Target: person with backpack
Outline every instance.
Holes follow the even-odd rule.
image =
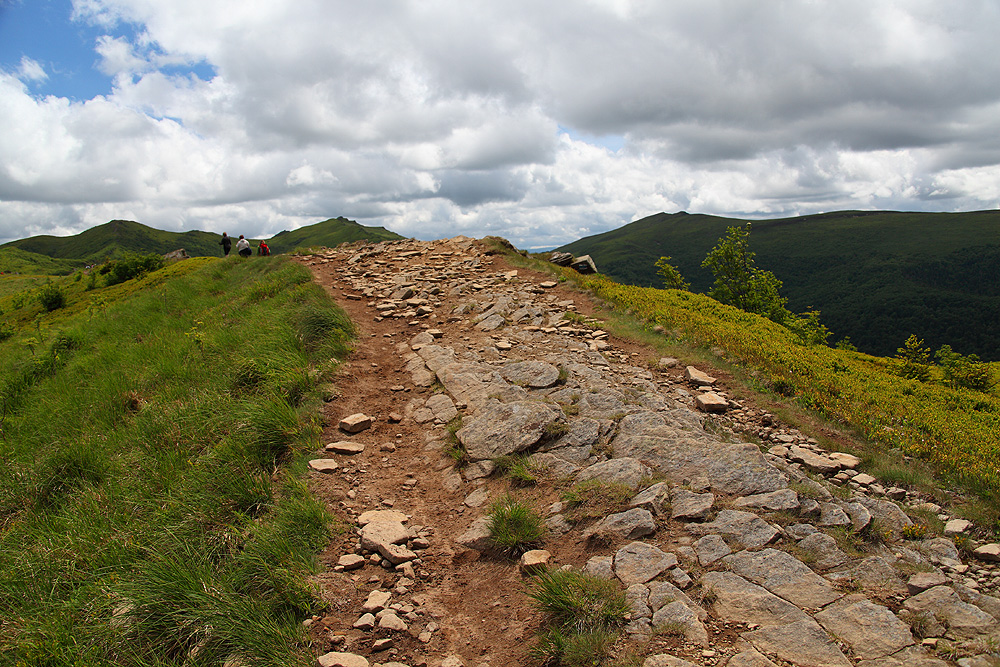
[[[258,256],[270,256],[270,250],[266,243],[262,240],[258,246]]]
[[[218,243],[222,246],[225,258],[226,256],[227,258],[230,252],[232,243],[230,238],[224,231],[221,241]]]
[[[242,257],[250,257],[252,254],[252,252],[249,241],[245,239],[244,235],[240,235],[236,248],[238,253]]]

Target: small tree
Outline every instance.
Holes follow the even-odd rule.
[[[710,297],[748,312],[760,314],[777,323],[783,323],[791,316],[785,305],[787,300],[778,294],[783,283],[771,272],[758,269],[754,262],[755,253],[750,251],[748,239],[752,226],[748,223],[745,229],[738,227],[729,227],[726,235],[708,254],[701,266],[710,270],[715,277],[714,287],[707,293]]]
[[[819,321],[820,312],[817,310],[810,310],[797,317],[793,316],[788,318],[786,323],[786,327],[793,332],[802,344],[807,346],[818,345],[826,345],[828,339],[831,334],[830,330]]]
[[[965,356],[953,351],[950,345],[945,344],[934,355],[938,360],[944,376],[944,382],[949,385],[982,391],[987,391],[992,387],[993,383],[989,365],[981,361],[977,355],[973,354]]]
[[[661,256],[654,265],[658,268],[657,274],[662,278],[665,289],[676,289],[686,291],[690,289],[690,284],[684,280],[677,268],[670,264],[671,257],[667,256]]]
[[[900,362],[897,374],[905,378],[918,380],[924,382],[930,378],[930,349],[923,347],[924,341],[911,334],[902,347],[898,348],[896,357]]]

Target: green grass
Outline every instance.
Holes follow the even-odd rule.
[[[516,557],[539,546],[542,542],[545,530],[543,519],[534,508],[509,496],[504,496],[492,504],[488,513],[488,523],[489,537],[492,547],[498,552],[507,556]]]
[[[333,518],[314,500],[295,472],[305,469],[300,460],[317,443],[319,391],[348,347],[352,327],[303,268],[277,257],[267,262],[185,261],[113,287],[87,291],[65,278],[66,307],[29,318],[3,316],[16,333],[0,345],[0,401],[5,405],[0,432],[0,609],[0,663],[16,665],[133,665],[218,664],[237,655],[248,665],[307,664],[300,621],[318,605],[305,578],[316,570],[314,555],[327,541]],[[281,286],[264,298],[254,290],[263,283]]]
[[[601,665],[608,655],[629,612],[623,591],[616,582],[573,570],[555,570],[541,573],[530,582],[528,594],[538,609],[546,615],[546,623],[532,652],[533,656],[544,663],[566,667],[585,667]]]

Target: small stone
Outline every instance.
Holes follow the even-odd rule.
[[[356,413],[340,420],[339,425],[340,429],[348,433],[357,433],[371,427],[372,422],[370,417],[362,413]]]
[[[378,627],[380,628],[395,631],[406,632],[408,625],[394,613],[387,613],[379,620]]]
[[[391,596],[390,592],[378,590],[374,590],[370,592],[366,601],[362,606],[362,610],[366,612],[376,612],[385,608]]]
[[[354,570],[363,567],[366,561],[365,557],[355,554],[347,554],[340,557],[337,564],[347,570]]]
[[[913,575],[907,582],[907,590],[910,596],[916,595],[936,586],[943,585],[948,583],[948,579],[944,574],[937,572],[921,572]]]
[[[369,630],[374,628],[376,621],[375,616],[369,612],[362,615],[352,626],[357,629]]]
[[[358,454],[364,451],[365,445],[361,443],[346,441],[329,442],[325,447],[325,451],[346,455],[353,455]]]
[[[713,506],[715,499],[714,495],[710,493],[700,494],[682,489],[676,489],[671,495],[671,519],[686,521],[702,521],[707,518]]]
[[[945,525],[943,531],[945,536],[953,536],[966,533],[971,527],[971,522],[964,519],[956,519],[958,518],[949,520]]]
[[[685,379],[689,382],[698,386],[713,386],[716,382],[717,379],[692,366],[687,366],[685,370]]]
[[[394,643],[392,638],[384,638],[383,639],[379,639],[373,642],[372,647],[372,652],[379,652],[387,650],[393,647]]]
[[[695,403],[698,410],[709,413],[722,413],[726,412],[729,406],[726,399],[713,392],[706,392],[695,397]]]
[[[980,560],[991,562],[1000,562],[1000,543],[991,543],[980,546],[974,550],[973,555]]]
[[[532,575],[544,572],[547,568],[552,556],[550,552],[546,550],[530,550],[521,555],[519,562],[519,571],[523,574]]]
[[[332,652],[319,656],[317,660],[319,667],[369,667],[370,664],[368,660],[362,656],[350,653],[336,652]]]
[[[339,465],[334,459],[315,459],[309,461],[309,467],[316,472],[327,473],[331,473],[339,469]]]

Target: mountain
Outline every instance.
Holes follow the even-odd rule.
[[[0,272],[40,273],[63,274],[90,263],[96,263],[119,256],[124,252],[152,252],[163,254],[182,248],[191,256],[220,256],[222,252],[219,243],[221,233],[190,231],[180,233],[158,230],[134,221],[114,220],[72,236],[62,237],[43,235],[13,241],[0,246]],[[345,218],[334,218],[292,231],[283,231],[266,241],[273,253],[287,252],[299,247],[336,246],[342,243],[365,239],[373,241],[402,239],[404,237],[379,227],[366,227]]]
[[[367,227],[345,218],[337,217],[291,231],[282,231],[266,241],[274,254],[288,252],[300,247],[336,247],[342,243],[363,240],[374,242],[389,240],[400,240],[404,237],[380,227]]]
[[[124,252],[153,252],[164,254],[183,247],[191,256],[221,255],[218,243],[220,235],[199,231],[191,231],[180,233],[157,230],[137,222],[122,220],[113,220],[107,223],[89,229],[74,236],[60,237],[45,235],[16,240],[0,246],[0,250],[14,248],[56,259],[66,259],[86,263],[99,262],[110,257],[115,257]]]
[[[822,321],[834,332],[833,341],[848,335],[861,351],[881,356],[892,356],[910,334],[915,334],[934,350],[946,343],[963,354],[976,354],[987,360],[1000,360],[1000,215],[1000,211],[953,213],[918,213],[875,211],[846,211],[809,216],[755,221],[687,213],[658,213],[612,231],[581,239],[558,249],[576,255],[591,254],[600,271],[620,282],[644,286],[661,286],[654,263],[661,256],[668,256],[697,293],[711,289],[714,278],[700,263],[730,227],[753,223],[749,243],[758,267],[772,272],[784,283],[782,291],[792,312],[820,309]]]

